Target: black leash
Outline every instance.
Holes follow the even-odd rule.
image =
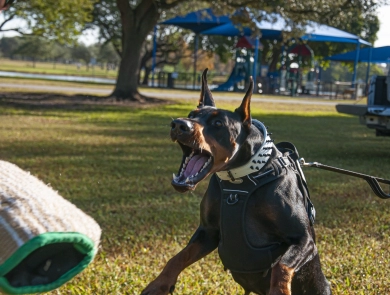
[[[301,158],[300,157],[299,162],[302,167],[313,167],[330,171],[348,175],[356,177],[361,178],[367,181],[374,193],[380,198],[384,199],[388,199],[390,198],[390,194],[386,194],[381,187],[379,183],[380,182],[381,183],[390,185],[390,180],[388,180],[381,178],[375,177],[368,175],[351,171],[330,166],[324,165],[320,163],[316,162],[312,162],[306,163],[304,159],[305,158]]]

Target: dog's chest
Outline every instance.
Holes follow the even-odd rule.
[[[272,182],[280,176],[269,175],[269,177],[258,180],[248,176],[243,178],[242,184],[233,184],[227,181],[220,181],[220,186],[222,195],[220,217],[220,242],[218,248],[220,257],[225,267],[233,271],[242,272],[258,272],[268,270],[275,261],[283,252],[283,248],[270,237],[269,223],[273,221],[266,215],[270,210],[266,196],[259,196],[258,190],[265,186],[272,186]]]

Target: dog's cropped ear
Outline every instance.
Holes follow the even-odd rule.
[[[254,84],[252,76],[250,78],[250,84],[248,89],[239,108],[238,108],[234,111],[239,114],[241,117],[244,126],[245,126],[249,129],[251,125],[251,123],[250,104],[254,86]]]
[[[202,76],[202,84],[201,93],[199,101],[198,108],[200,108],[204,106],[210,106],[215,107],[215,105],[214,100],[210,91],[208,87],[207,80],[207,74],[208,68],[206,68],[203,73]]]

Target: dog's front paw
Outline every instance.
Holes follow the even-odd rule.
[[[170,284],[158,279],[156,279],[156,280],[150,283],[141,293],[141,295],[162,295],[173,294],[174,288],[175,290],[175,286],[174,284]]]

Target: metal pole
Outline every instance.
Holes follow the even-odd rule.
[[[316,79],[317,81],[316,96],[319,96],[320,92],[321,82],[321,68],[317,63],[317,68],[316,73],[317,71]]]
[[[157,35],[157,26],[154,27],[153,44],[152,62],[152,87],[154,87],[155,72],[156,60],[156,55],[157,39],[156,41]]]
[[[258,59],[259,41],[259,36],[256,36],[255,43],[255,52],[253,68],[253,72],[254,86],[254,90],[253,88],[254,93],[257,93],[257,67]]]
[[[372,56],[372,46],[369,47],[368,61],[366,75],[366,89],[365,94],[368,95],[368,91],[369,87],[368,88],[369,84],[368,86],[369,81],[370,67]]]
[[[282,87],[283,86],[281,85],[286,86],[282,88],[286,88],[287,86],[286,87],[287,80],[286,82],[287,77],[284,77],[284,81],[282,82],[283,77],[282,76],[283,70],[287,70],[287,66],[285,60],[285,45],[286,44],[282,43],[281,52],[281,60],[280,62],[281,64],[279,72],[279,94]]]
[[[195,45],[194,52],[194,59],[193,72],[193,89],[195,89],[196,81],[196,77],[197,63],[197,59],[198,43],[199,35],[200,34],[196,33],[195,38],[195,42],[194,47]]]
[[[354,70],[352,80],[352,85],[355,89],[355,87],[357,76],[357,71],[359,58],[360,50],[360,42],[358,41],[356,48],[356,52],[354,64]]]

